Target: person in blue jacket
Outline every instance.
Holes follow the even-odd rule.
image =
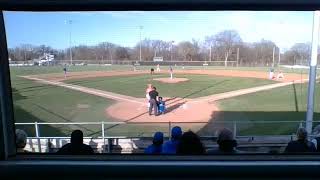
[[[154,135],[153,140],[153,144],[149,145],[145,150],[145,154],[161,154],[162,150],[163,138],[163,133],[161,132],[156,132]]]
[[[182,135],[182,132],[181,127],[177,126],[176,126],[172,128],[171,133],[171,140],[170,140],[163,144],[162,153],[163,154],[176,154],[177,148],[180,142],[180,139]]]

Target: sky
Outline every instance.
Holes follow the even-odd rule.
[[[110,42],[128,47],[133,47],[139,42],[140,36],[140,26],[142,26],[141,35],[141,39],[159,39],[167,41],[175,41],[175,43],[194,39],[203,41],[206,36],[214,35],[219,32],[225,30],[237,30],[244,42],[256,42],[262,39],[274,41],[283,51],[289,49],[293,44],[298,43],[311,42],[312,34],[313,12],[288,12],[244,11],[176,11],[148,12],[144,11],[92,12],[23,12],[5,11],[4,15],[8,47],[14,47],[22,44],[45,45],[60,49],[69,47],[69,35],[71,31],[71,41],[72,45],[94,45],[101,42]],[[65,22],[69,20],[73,21],[71,25]]]

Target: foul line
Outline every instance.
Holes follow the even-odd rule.
[[[46,84],[53,85],[70,89],[78,91],[83,92],[94,95],[106,98],[110,98],[111,99],[125,101],[141,104],[146,104],[140,101],[136,98],[129,96],[118,94],[112,92],[104,91],[96,89],[90,88],[85,87],[76,85],[68,84],[61,82],[51,81],[33,77],[25,76],[20,76],[22,77],[31,80],[37,81],[41,83]]]
[[[274,84],[266,85],[255,87],[244,89],[243,89],[217,94],[212,95],[203,97],[199,97],[198,100],[194,100],[191,102],[199,102],[208,101],[209,103],[212,102],[220,100],[234,97],[249,94],[254,93],[256,92],[268,90],[276,88],[290,85],[295,84],[303,83],[308,81],[308,79],[304,79],[300,80],[295,80],[297,81],[278,83]]]

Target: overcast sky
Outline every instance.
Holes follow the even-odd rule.
[[[143,26],[142,35],[142,39],[158,39],[177,42],[194,39],[203,40],[205,36],[217,34],[217,32],[229,29],[237,30],[245,42],[255,42],[264,39],[274,41],[283,50],[290,48],[294,43],[311,42],[312,31],[313,12],[275,12],[233,11],[223,11],[209,12],[197,11],[189,12],[185,11],[175,12],[153,12],[127,11],[125,12],[38,12],[4,12],[8,46],[13,47],[22,44],[47,45],[57,48],[65,48],[69,46],[69,35],[70,25],[66,24],[66,20],[72,20],[72,44],[77,45],[81,44],[92,45],[106,41],[129,47],[134,46],[139,40],[139,26]]]

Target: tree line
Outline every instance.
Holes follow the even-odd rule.
[[[173,60],[174,61],[238,61],[240,65],[259,66],[270,66],[273,62],[277,64],[280,57],[281,64],[306,64],[310,57],[311,43],[298,43],[292,46],[290,49],[279,55],[279,48],[273,41],[261,39],[261,41],[252,43],[244,42],[238,32],[234,30],[226,30],[213,35],[207,36],[202,40],[195,40],[178,42],[177,44],[173,41],[169,41],[145,39],[138,43],[133,47],[126,47],[116,44],[108,42],[102,42],[96,45],[89,46],[87,45],[79,45],[71,47],[72,60],[93,60],[97,61],[112,60],[132,60],[136,61],[140,60],[140,45],[141,47],[141,59],[144,61],[152,61],[154,57],[162,57],[167,61]],[[70,49],[57,49],[44,45],[36,46],[28,44],[24,44],[17,47],[8,49],[9,57],[12,61],[26,61],[39,59],[45,53],[49,53],[54,55],[56,60],[70,60]]]

